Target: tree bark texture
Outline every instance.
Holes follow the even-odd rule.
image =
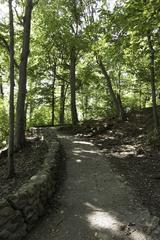
[[[51,125],[54,126],[55,120],[55,87],[56,75],[56,71],[57,69],[56,62],[53,67],[53,72],[52,87],[52,114]]]
[[[16,119],[15,146],[17,150],[23,147],[25,143],[25,107],[26,93],[27,73],[27,66],[29,53],[30,41],[31,20],[32,11],[33,7],[33,1],[31,0],[27,0],[26,3],[25,13],[24,22],[23,41],[22,49],[21,58],[19,69],[19,85],[17,103],[16,115]]]
[[[152,98],[152,105],[153,113],[154,127],[157,132],[158,132],[159,122],[157,110],[156,95],[156,90],[155,81],[156,83],[155,74],[155,56],[154,58],[155,53],[152,42],[151,38],[151,34],[152,33],[148,32],[148,43],[150,54],[150,80],[151,84]]]
[[[111,96],[115,109],[116,112],[120,119],[125,120],[125,115],[122,104],[121,99],[119,93],[116,97],[116,95],[113,89],[110,77],[107,72],[103,63],[101,59],[98,59],[98,63],[101,70],[106,80],[107,86]]]
[[[12,0],[9,0],[9,22],[10,40],[10,87],[9,106],[9,137],[8,156],[8,177],[12,177],[15,175],[14,156],[14,30],[13,19]]]
[[[60,110],[59,123],[60,125],[64,125],[64,116],[65,102],[65,82],[63,79],[61,85],[61,89],[60,104]]]
[[[70,82],[71,98],[71,111],[72,123],[73,125],[77,125],[78,121],[77,109],[76,102],[76,71],[75,73],[76,69],[76,51],[75,47],[73,47],[71,48],[70,57]]]

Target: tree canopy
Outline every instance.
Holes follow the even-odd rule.
[[[24,0],[16,1],[2,1],[1,6],[4,10],[0,18],[0,146],[5,146],[10,125],[9,120],[8,101],[11,72],[11,59],[14,63],[14,100],[12,108],[15,115],[15,146],[20,149],[25,143],[25,130],[32,126],[66,124],[71,123],[75,125],[82,121],[93,118],[112,117],[125,120],[128,111],[149,107],[153,108],[153,131],[159,135],[159,122],[157,110],[160,96],[159,89],[160,79],[159,75],[160,53],[160,4],[158,0],[142,0],[138,1],[128,0],[117,0],[111,8],[111,1],[103,0],[34,0]],[[9,2],[13,15],[13,21],[9,13]],[[11,51],[11,38],[14,44],[14,51]],[[13,30],[11,33],[11,19],[13,23]]]

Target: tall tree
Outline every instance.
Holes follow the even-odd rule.
[[[141,51],[141,56],[140,56],[143,60],[143,64],[147,61],[147,67],[148,79],[150,83],[151,92],[153,119],[153,127],[157,136],[159,131],[159,122],[157,108],[157,98],[156,83],[158,76],[156,67],[156,63],[158,63],[157,58],[159,54],[159,44],[157,44],[159,40],[159,35],[157,34],[159,21],[159,13],[157,10],[160,6],[159,1],[150,2],[152,1],[143,0],[139,2],[133,1],[127,1],[124,7],[125,13],[125,17],[127,17],[128,21],[126,25],[129,31],[129,35],[131,36],[131,40],[132,44],[137,45],[137,40],[139,45],[135,49],[135,54]],[[146,55],[144,60],[143,55]],[[144,67],[145,69],[145,64]]]
[[[10,90],[9,109],[9,138],[8,157],[8,177],[12,177],[15,175],[14,158],[14,26],[13,22],[14,22],[13,18],[12,1],[14,0],[9,0],[9,23],[10,41],[10,46],[9,50],[10,54]]]
[[[125,120],[126,118],[124,110],[122,104],[121,99],[119,94],[117,94],[117,97],[113,89],[111,80],[109,75],[101,59],[98,59],[98,63],[101,70],[106,80],[106,84],[111,96],[111,98],[113,102],[116,112],[117,116],[122,120]]]
[[[21,59],[19,69],[19,83],[18,94],[16,112],[16,119],[15,138],[15,149],[19,149],[23,147],[25,143],[25,116],[25,105],[26,93],[27,73],[27,66],[29,54],[30,44],[30,38],[31,24],[31,20],[33,5],[33,0],[26,0],[26,3],[25,12],[23,26],[24,24],[23,37]]]
[[[52,75],[52,114],[51,125],[54,126],[55,122],[55,83],[56,79],[57,65],[56,60],[55,62],[52,68],[53,68]]]
[[[150,55],[150,79],[152,95],[152,104],[153,112],[154,128],[155,130],[157,135],[158,135],[159,129],[159,122],[157,110],[156,92],[156,87],[155,82],[156,84],[155,69],[155,53],[153,45],[152,40],[151,32],[149,31],[147,32],[148,44]]]
[[[70,81],[71,97],[71,110],[72,124],[75,125],[78,123],[77,109],[76,102],[76,50],[74,46],[72,48],[71,46],[70,59]]]
[[[65,119],[65,101],[67,88],[68,86],[65,87],[66,83],[65,85],[65,82],[63,78],[61,81],[61,87],[60,102],[60,108],[59,119],[59,123],[60,125],[64,125]]]

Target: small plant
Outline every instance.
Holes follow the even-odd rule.
[[[148,136],[146,141],[147,145],[149,145],[155,149],[159,149],[160,147],[160,141],[159,130],[158,133],[156,129],[153,130],[148,133]]]

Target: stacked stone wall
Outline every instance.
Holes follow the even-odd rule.
[[[36,175],[32,176],[30,180],[19,189],[16,193],[9,195],[4,199],[0,199],[0,240],[20,240],[24,238],[28,231],[30,231],[40,217],[45,214],[46,205],[50,199],[53,195],[56,189],[56,183],[57,173],[59,166],[60,161],[59,157],[60,148],[60,144],[53,130],[49,129],[46,129],[41,133],[46,141],[49,149],[43,164],[41,168]]]

